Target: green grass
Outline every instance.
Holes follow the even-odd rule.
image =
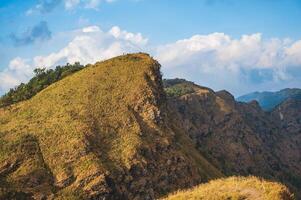
[[[181,79],[173,79],[171,80],[165,80],[165,87],[164,89],[167,95],[167,96],[172,97],[177,97],[182,96],[186,94],[189,94],[195,92],[195,88],[196,86],[191,82],[186,81]]]

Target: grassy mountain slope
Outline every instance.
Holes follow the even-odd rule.
[[[156,199],[178,190],[186,189],[213,179],[222,178],[226,175],[254,174],[298,185],[298,179],[288,180],[282,170],[284,166],[290,172],[298,172],[299,168],[294,166],[296,162],[286,165],[276,156],[283,156],[272,151],[277,147],[281,150],[280,144],[272,144],[278,140],[282,129],[272,122],[256,103],[245,104],[237,103],[231,95],[225,91],[216,92],[183,80],[165,81],[165,92],[163,86],[159,63],[147,55],[141,53],[121,56],[89,66],[49,86],[28,100],[0,109],[0,199]],[[236,198],[236,187],[257,192],[260,198],[264,194],[260,188],[247,186],[251,183],[258,183],[252,178],[235,178],[216,180],[216,189],[225,184]],[[288,148],[294,148],[298,153],[298,143],[294,144],[283,137],[283,143]],[[275,184],[273,188],[286,190],[284,186]],[[277,129],[270,134],[270,127]],[[269,188],[270,184],[261,183]]]
[[[286,187],[278,183],[266,181],[259,179],[255,177],[249,177],[245,178],[241,177],[230,177],[230,178],[215,180],[211,181],[208,183],[200,185],[192,189],[185,191],[180,191],[174,194],[168,196],[165,200],[188,200],[186,199],[195,200],[225,200],[232,199],[236,200],[245,199],[253,200],[257,199],[274,200],[288,200],[293,198],[292,194],[289,191]]]
[[[0,109],[0,198],[21,198],[25,199],[51,197],[62,199],[106,198],[127,199],[155,198],[177,189],[190,187],[204,181],[223,176],[220,172],[196,151],[190,138],[184,134],[181,128],[171,124],[162,84],[161,75],[159,71],[160,65],[146,54],[133,54],[115,58],[90,66],[51,85],[29,100],[4,108]]]
[[[275,107],[283,102],[288,99],[301,99],[301,89],[296,89],[298,88],[291,89],[287,88],[276,92],[256,92],[244,95],[237,98],[238,101],[245,102],[249,102],[253,100],[254,100],[258,101],[261,107],[266,111],[270,111],[274,109]]]

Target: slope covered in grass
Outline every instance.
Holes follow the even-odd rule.
[[[81,199],[100,198],[133,199],[155,198],[177,189],[190,187],[201,182],[223,176],[220,172],[198,153],[189,137],[181,132],[181,127],[170,126],[160,71],[160,65],[146,54],[131,54],[96,63],[47,87],[31,99],[0,110],[0,198],[36,198],[53,197],[57,199]]]
[[[169,196],[165,200],[221,200],[226,200],[230,199],[237,200],[247,199],[250,200],[287,200],[294,199],[293,196],[285,186],[278,183],[262,180],[255,177],[229,177],[231,178],[221,179],[215,180],[205,184],[202,184],[192,189],[185,191],[180,191]]]
[[[165,81],[165,92],[163,86],[159,63],[146,54],[139,53],[121,56],[91,65],[49,86],[30,99],[0,109],[0,199],[157,199],[175,191],[190,188],[202,183],[229,175],[242,175],[253,174],[289,183],[281,170],[286,166],[289,171],[295,166],[295,158],[289,158],[289,165],[279,165],[279,161],[270,153],[275,151],[274,146],[264,143],[261,136],[267,137],[267,141],[277,141],[277,132],[273,132],[273,138],[269,138],[267,124],[273,125],[266,115],[258,106],[251,104],[238,104],[230,94],[224,91],[218,92],[181,80]],[[229,196],[237,198],[237,188],[247,188],[256,193],[259,199],[265,195],[253,179],[236,178],[217,181],[215,187],[210,187],[218,192],[225,185]],[[297,144],[290,143],[285,147],[298,151]],[[270,183],[260,182],[265,188],[269,188]],[[291,123],[287,116],[285,112],[287,123]],[[272,191],[277,191],[277,183]],[[275,119],[279,114],[275,113]]]

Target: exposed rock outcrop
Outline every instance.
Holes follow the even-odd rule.
[[[170,108],[173,112],[173,115],[178,115],[180,120],[175,123],[181,123],[184,128],[186,133],[195,143],[196,148],[209,160],[226,175],[247,175],[252,174],[270,179],[284,182],[296,191],[301,191],[300,178],[301,154],[300,139],[301,135],[300,126],[300,101],[287,101],[277,107],[272,113],[264,112],[256,101],[246,103],[236,102],[233,96],[228,91],[223,91],[215,92],[209,89],[207,90],[202,87],[196,88],[196,85],[186,81],[186,84],[191,84],[191,88],[194,88],[195,92],[185,94],[178,96],[173,96],[168,99]]]

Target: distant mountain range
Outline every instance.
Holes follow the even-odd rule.
[[[272,110],[278,105],[285,101],[285,100],[290,99],[300,100],[301,98],[301,89],[295,88],[288,88],[275,92],[255,92],[244,95],[237,98],[236,100],[242,102],[250,102],[254,100],[258,101],[259,105],[261,106],[263,110],[267,111],[271,111]]]

